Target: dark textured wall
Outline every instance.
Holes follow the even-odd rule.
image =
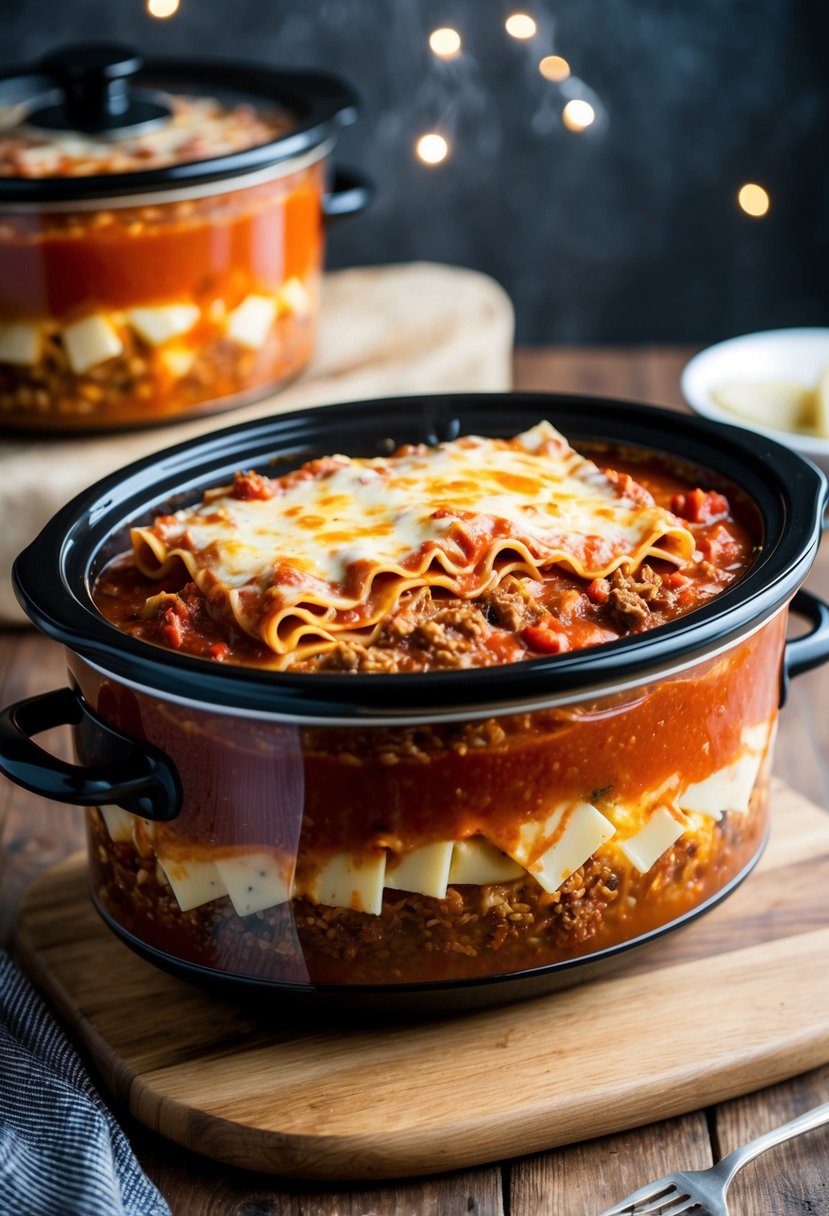
[[[514,297],[522,341],[705,341],[741,331],[780,325],[829,324],[829,4],[822,0],[534,0],[508,7],[503,0],[182,0],[178,15],[164,22],[147,17],[141,0],[0,0],[4,62],[25,61],[69,39],[120,38],[151,52],[222,55],[335,69],[356,84],[365,100],[361,122],[342,136],[339,158],[365,167],[376,181],[379,196],[370,214],[331,233],[329,266],[432,258],[477,267],[494,275]],[[573,135],[560,124],[561,93],[537,73],[537,61],[552,50],[567,57],[577,75],[597,93],[608,117],[596,134]],[[427,169],[412,154],[415,137],[430,128],[447,131],[454,153],[441,167]],[[429,30],[450,23],[464,35],[464,55],[452,63],[437,61],[426,48]],[[746,180],[762,182],[772,195],[772,209],[763,220],[748,219],[736,205],[736,191]],[[506,36],[502,21],[513,6],[534,13],[540,33],[528,44]]]

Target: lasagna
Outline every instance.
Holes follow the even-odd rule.
[[[276,480],[251,472],[237,474],[233,484],[207,492],[201,504],[164,516],[132,532],[131,575],[114,568],[99,583],[98,602],[108,616],[125,608],[135,619],[116,621],[140,636],[177,648],[289,670],[427,670],[443,666],[481,666],[601,643],[658,623],[700,603],[727,584],[751,553],[751,540],[731,521],[725,563],[705,561],[698,544],[723,543],[721,523],[730,519],[728,503],[719,493],[703,493],[701,501],[674,494],[666,506],[629,473],[602,467],[576,452],[548,422],[509,440],[466,437],[434,447],[408,447],[389,457],[319,459]],[[693,520],[712,536],[694,534]]]
[[[111,806],[92,816],[97,897],[108,913],[140,938],[198,964],[278,981],[326,983],[426,981],[520,970],[589,954],[672,922],[719,891],[749,864],[762,844],[785,619],[782,613],[725,653],[622,694],[611,692],[572,706],[454,723],[334,726],[256,722],[196,706],[186,710],[105,682],[78,659],[75,674],[85,695],[105,719],[156,744],[174,760],[184,787],[183,813],[169,824],[150,824]],[[205,494],[202,501],[133,529],[131,549],[104,568],[95,589],[96,604],[109,621],[148,643],[218,662],[300,673],[419,672],[520,662],[619,640],[670,621],[715,597],[749,566],[756,541],[723,490],[643,451],[578,452],[546,421],[510,440],[468,436],[433,447],[406,447],[384,457],[324,456],[278,478],[250,470]]]
[[[24,109],[13,106],[0,108],[0,176],[33,179],[127,173],[229,155],[273,140],[289,131],[295,122],[285,114],[261,114],[248,104],[228,106],[213,98],[165,94],[163,98],[172,111],[169,120],[149,130],[116,138],[73,131],[49,132],[27,124]]]
[[[239,404],[243,398],[295,375],[311,356],[320,266],[320,202],[324,186],[324,164],[300,162],[282,177],[249,185],[244,175],[214,182],[210,190],[143,192],[58,207],[5,209],[0,230],[0,423],[6,426],[72,431],[148,424],[183,414]],[[296,124],[290,113],[259,111],[246,104],[226,105],[217,99],[184,95],[168,98],[172,118],[153,129],[113,138],[75,132],[49,132],[27,125],[18,109],[0,110],[0,177],[53,182],[102,176],[152,172],[205,159],[232,156],[286,136]]]

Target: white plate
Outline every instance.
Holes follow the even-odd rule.
[[[708,418],[765,434],[805,456],[829,471],[829,439],[762,426],[719,406],[711,396],[711,391],[722,384],[736,381],[793,380],[814,388],[821,373],[829,364],[829,328],[794,328],[753,333],[722,342],[704,350],[690,360],[682,371],[680,383],[684,397],[694,411]]]

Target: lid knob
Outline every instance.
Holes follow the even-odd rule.
[[[28,114],[29,123],[51,129],[98,133],[133,132],[166,120],[172,111],[156,95],[130,87],[130,80],[142,67],[142,57],[126,46],[100,43],[79,45],[63,48],[44,57],[39,65],[41,70],[54,78],[63,95],[62,101]]]

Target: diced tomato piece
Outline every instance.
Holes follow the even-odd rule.
[[[699,542],[700,550],[706,559],[722,569],[727,568],[731,563],[739,560],[741,556],[741,546],[726,527],[719,525],[711,530],[710,534],[702,538]]]
[[[705,524],[727,517],[730,511],[728,500],[721,494],[715,491],[705,491],[700,488],[696,488],[685,494],[675,494],[671,501],[671,509],[673,513],[685,519],[689,522]]]
[[[556,654],[569,650],[570,646],[568,638],[564,633],[547,623],[525,627],[521,633],[522,639],[528,647],[541,653]]]
[[[164,640],[171,648],[180,649],[183,638],[183,629],[182,620],[174,607],[167,609],[164,615],[164,624],[161,629],[161,635]]]
[[[678,571],[673,571],[662,576],[663,585],[670,589],[678,589],[683,588],[690,584],[691,580],[689,578]]]
[[[227,656],[229,652],[229,648],[227,644],[223,642],[219,642],[208,646],[208,653],[211,658],[217,661],[223,661]]]
[[[607,579],[603,578],[594,578],[588,585],[585,592],[589,600],[596,605],[602,605],[606,603],[609,597],[610,591],[610,585]]]
[[[275,496],[276,490],[276,483],[254,471],[242,472],[237,471],[234,476],[233,497],[240,500],[267,500]]]
[[[604,467],[603,472],[608,479],[615,487],[620,495],[640,505],[653,505],[654,500],[650,492],[628,473]]]

